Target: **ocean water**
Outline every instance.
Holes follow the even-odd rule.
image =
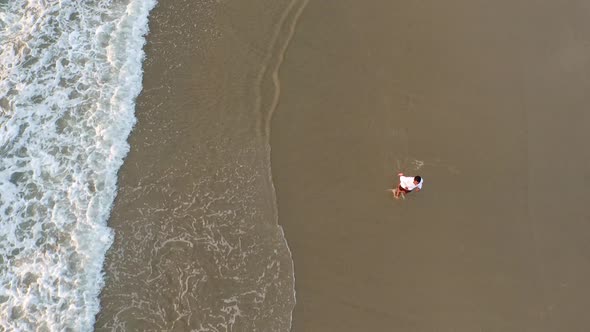
[[[135,100],[141,89],[143,51],[149,11],[154,7],[156,0],[15,0],[0,2],[0,331],[86,331],[92,329],[99,306],[98,296],[104,284],[102,269],[105,255],[113,240],[113,233],[106,225],[117,189],[117,173],[129,149],[127,138],[136,120],[134,116]]]

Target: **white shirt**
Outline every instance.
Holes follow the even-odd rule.
[[[422,189],[422,185],[424,181],[425,180],[421,179],[420,183],[417,185],[414,184],[414,177],[412,177],[400,176],[400,183],[402,187],[406,189],[411,191],[417,187],[421,190]]]

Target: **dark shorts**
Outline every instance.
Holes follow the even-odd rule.
[[[398,185],[398,190],[404,193],[409,193],[412,191],[407,189],[406,189]]]

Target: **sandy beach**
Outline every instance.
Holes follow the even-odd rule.
[[[281,94],[271,133],[273,179],[277,190],[279,217],[294,258],[297,297],[292,331],[583,331],[590,327],[590,320],[583,310],[590,304],[590,272],[588,232],[589,214],[583,206],[588,197],[590,123],[588,117],[589,61],[588,6],[580,1],[557,4],[519,1],[508,4],[472,1],[394,3],[385,1],[310,1],[302,15],[280,71]],[[395,183],[398,170],[425,178],[423,191],[396,202],[386,190]]]
[[[282,231],[278,225],[275,193],[271,182],[268,123],[275,97],[273,77],[291,27],[292,15],[298,13],[299,1],[257,1],[251,4],[232,2],[202,1],[162,1],[152,10],[145,52],[143,91],[137,101],[137,124],[130,138],[131,151],[119,173],[119,190],[109,223],[115,234],[115,241],[106,258],[106,285],[101,295],[101,308],[95,327],[96,331],[286,331],[290,329],[292,311],[295,304],[293,262]]]
[[[590,317],[584,313],[590,305],[590,215],[584,207],[589,198],[590,140],[589,102],[590,6],[579,0],[565,3],[522,1],[500,3],[478,0],[392,2],[388,1],[160,1],[151,14],[145,61],[143,90],[137,101],[137,124],[130,139],[131,150],[119,175],[119,190],[109,223],[116,237],[108,255],[96,331],[291,331],[298,332],[397,331],[587,331],[590,327]],[[391,192],[399,172],[424,177],[424,189],[394,201]]]

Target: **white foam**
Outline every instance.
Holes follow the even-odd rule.
[[[126,140],[135,121],[134,113],[135,99],[141,89],[143,48],[149,11],[155,6],[156,0],[131,0],[125,5],[118,1],[102,0],[77,1],[16,0],[0,6],[0,166],[0,330],[15,331],[30,331],[39,329],[88,331],[92,329],[99,306],[98,296],[103,284],[102,266],[107,249],[111,245],[113,235],[106,223],[116,192],[116,175],[129,149]]]

